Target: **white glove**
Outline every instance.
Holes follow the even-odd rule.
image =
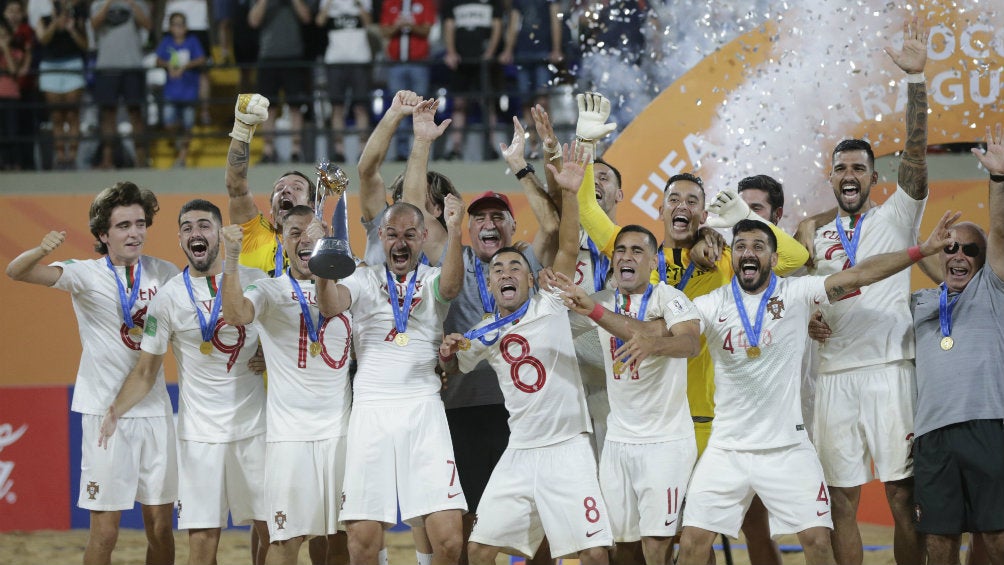
[[[230,136],[237,140],[250,143],[257,125],[265,121],[268,117],[269,100],[262,95],[245,93],[238,96],[234,111],[235,117],[235,122]]]
[[[606,123],[610,113],[610,101],[599,93],[591,92],[577,94],[578,116],[576,127],[576,137],[585,141],[594,142],[606,136],[617,128],[617,123]]]
[[[706,210],[717,216],[709,216],[704,225],[714,228],[730,228],[742,220],[750,218],[760,220],[761,218],[753,213],[745,201],[741,199],[736,191],[728,189],[718,193],[714,200],[707,205]]]

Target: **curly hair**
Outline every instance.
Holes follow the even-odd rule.
[[[96,241],[93,248],[100,254],[107,254],[108,250],[107,245],[100,240],[101,236],[107,234],[110,228],[110,219],[112,212],[115,208],[139,205],[143,208],[146,223],[148,227],[153,225],[153,218],[159,210],[159,205],[156,197],[151,190],[138,187],[135,183],[128,181],[123,181],[102,190],[91,204],[89,211],[89,228]]]

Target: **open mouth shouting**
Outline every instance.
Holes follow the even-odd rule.
[[[482,229],[477,236],[482,246],[487,250],[492,250],[502,248],[502,241],[501,234],[497,228]]]
[[[750,290],[756,288],[759,284],[761,277],[761,265],[759,260],[755,257],[748,257],[740,260],[738,274],[739,280],[743,287]]]
[[[189,240],[189,249],[193,258],[197,260],[206,258],[208,254],[209,248],[208,242],[204,238],[196,237]]]
[[[621,264],[618,268],[618,273],[620,285],[627,286],[632,286],[638,282],[638,275],[635,266],[631,264]]]
[[[951,289],[963,288],[968,281],[973,271],[971,265],[963,259],[952,259],[946,266],[946,285]]]
[[[841,183],[840,188],[840,195],[844,202],[846,210],[857,210],[860,206],[861,187],[859,183],[855,181],[848,180]]]
[[[390,255],[391,266],[396,270],[403,270],[407,268],[411,257],[411,251],[405,244],[392,249]]]

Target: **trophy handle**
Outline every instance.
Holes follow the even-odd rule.
[[[326,198],[334,195],[338,200],[331,222],[334,235],[317,241],[308,265],[312,273],[319,277],[327,279],[339,279],[347,277],[354,272],[356,265],[348,240],[347,198],[345,193],[348,185],[348,179],[343,170],[327,162],[322,162],[317,166],[318,177],[317,190],[315,194],[315,215],[323,221],[323,208]]]

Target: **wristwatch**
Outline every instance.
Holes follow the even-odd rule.
[[[526,166],[515,173],[516,180],[522,180],[526,176],[531,173],[535,173],[534,167],[529,163],[527,163]]]
[[[1004,174],[996,175],[991,173],[990,176],[990,180],[993,182],[1000,183],[1004,183]],[[517,178],[519,178],[519,173],[517,173]]]

